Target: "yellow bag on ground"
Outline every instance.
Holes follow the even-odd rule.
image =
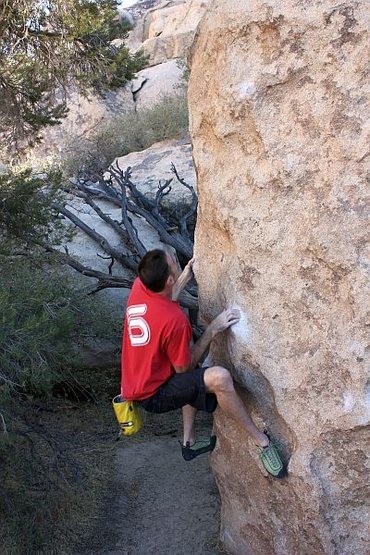
[[[112,402],[114,411],[122,432],[125,436],[129,436],[139,432],[142,427],[143,423],[142,415],[138,406],[135,402],[122,399],[121,395],[117,395]]]

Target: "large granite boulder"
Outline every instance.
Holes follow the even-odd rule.
[[[63,158],[63,155],[73,152],[77,143],[83,141],[97,130],[102,125],[121,114],[135,110],[135,105],[130,82],[124,87],[107,93],[103,96],[90,95],[86,96],[74,90],[69,91],[67,96],[68,114],[59,125],[48,126],[43,130],[41,142],[29,152],[28,157],[33,161],[40,159],[44,162],[49,159],[50,161],[57,157]]]
[[[241,308],[243,320],[212,347],[212,359],[229,367],[257,423],[267,425],[288,462],[289,478],[279,481],[265,477],[259,467],[255,447],[240,428],[218,411],[216,421],[218,444],[211,461],[222,497],[222,537],[228,552],[237,555],[347,555],[367,553],[368,493],[366,465],[370,395],[365,364],[369,352],[366,337],[368,298],[365,292],[369,277],[366,256],[366,204],[365,167],[368,150],[366,106],[369,91],[365,73],[368,7],[365,2],[323,2],[214,0],[200,25],[192,51],[189,92],[192,136],[200,202],[196,238],[197,275],[203,316],[209,320],[228,304]]]
[[[180,93],[182,82],[182,69],[175,58],[166,62],[153,66],[141,70],[131,84],[131,88],[135,104],[135,110],[138,111],[149,108],[159,102],[165,96],[173,96]]]
[[[127,44],[130,49],[134,51],[141,49],[150,56],[149,65],[156,65],[173,58],[184,58],[193,41],[195,32],[198,24],[205,12],[209,0],[166,0],[160,4],[156,4],[151,8],[145,11],[136,22],[133,30],[130,34]]]
[[[181,179],[196,190],[196,178],[194,166],[192,158],[192,151],[188,136],[180,140],[168,140],[156,143],[144,151],[133,152],[117,159],[113,165],[117,162],[122,170],[132,167],[132,180],[141,192],[153,198],[158,190],[158,186],[163,184],[167,180],[172,179],[171,186],[171,193],[163,199],[163,205],[169,207],[175,208],[180,204],[191,204],[191,194],[188,189],[181,184],[177,179],[171,169],[173,163]]]

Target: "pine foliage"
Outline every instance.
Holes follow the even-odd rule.
[[[119,23],[116,0],[2,0],[0,4],[0,134],[3,144],[36,137],[41,128],[47,124],[52,125],[58,124],[67,113],[66,88],[75,85],[84,93],[93,92],[102,94],[105,90],[120,87],[144,66],[145,58],[141,53],[131,55],[121,39],[127,36],[127,25]]]
[[[60,186],[61,174],[56,171],[51,171],[47,174],[41,175],[34,175],[31,169],[27,168],[7,172],[0,175],[0,255],[10,254],[15,249],[29,249],[41,244],[59,244],[62,239],[67,237],[68,230],[58,215],[57,203],[62,201]]]

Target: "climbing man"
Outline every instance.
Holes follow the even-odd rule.
[[[197,441],[195,434],[195,418],[198,409],[213,413],[218,404],[225,414],[234,419],[253,439],[260,453],[260,459],[267,472],[276,478],[281,478],[286,474],[277,450],[266,433],[259,431],[250,417],[242,401],[236,392],[230,372],[221,366],[203,368],[198,365],[215,336],[239,321],[240,313],[235,309],[226,309],[211,322],[197,342],[191,346],[192,331],[189,321],[176,301],[180,293],[192,277],[192,259],[180,275],[174,258],[164,251],[158,249],[147,252],[139,263],[138,271],[139,277],[135,280],[128,300],[125,319],[122,356],[122,397],[136,402],[148,412],[160,413],[182,408],[183,416],[183,431],[182,454],[184,459],[188,461],[203,453],[213,451],[216,441],[216,436]]]

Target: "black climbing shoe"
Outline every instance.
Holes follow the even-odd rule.
[[[185,460],[189,461],[202,454],[213,451],[216,443],[216,436],[210,436],[212,437],[199,439],[191,446],[189,442],[186,443],[186,446],[182,446],[182,455]]]
[[[269,436],[265,430],[264,432],[267,436],[269,440],[269,445],[265,447],[258,447],[260,453],[259,456],[261,462],[264,468],[269,474],[275,478],[280,479],[284,478],[287,474],[286,470],[275,445],[271,441]]]

